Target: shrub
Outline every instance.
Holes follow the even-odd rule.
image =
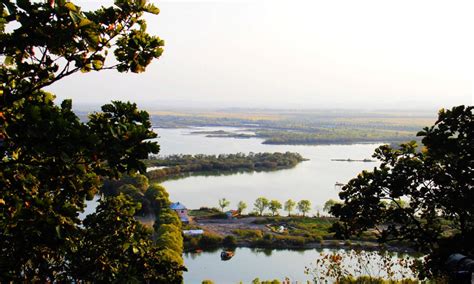
[[[414,279],[393,280],[389,280],[382,278],[379,277],[361,276],[355,278],[353,277],[348,276],[340,279],[338,283],[343,284],[414,284],[419,283],[419,281]]]
[[[237,229],[232,232],[234,233],[240,237],[249,238],[255,238],[259,239],[263,237],[263,233],[261,230],[245,229]]]
[[[265,234],[263,237],[264,240],[271,241],[273,240],[273,235],[271,234]]]
[[[305,238],[300,236],[280,236],[278,239],[282,241],[287,244],[295,246],[304,246],[306,242]]]
[[[313,242],[317,242],[322,243],[323,239],[321,236],[313,236]]]
[[[314,283],[325,283],[356,284],[409,284],[420,283],[416,280],[412,278],[418,273],[413,268],[414,260],[410,260],[409,258],[396,260],[392,258],[392,254],[386,251],[364,251],[346,250],[341,254],[336,252],[328,254],[321,254],[321,256],[312,267],[305,267],[305,274],[312,276]],[[397,275],[402,275],[403,279],[396,279]],[[387,275],[383,279],[379,275]],[[371,263],[370,268],[365,264]],[[349,270],[353,271],[353,275]],[[439,283],[438,281],[433,283]]]
[[[209,247],[214,247],[219,246],[222,244],[223,238],[219,235],[211,233],[204,233],[199,240],[199,244],[202,248]]]
[[[237,244],[237,242],[235,237],[231,235],[226,236],[223,240],[223,242],[222,242],[224,246],[229,247],[235,247]]]
[[[228,216],[224,213],[221,212],[213,214],[210,216],[209,215],[210,218],[215,219],[226,219],[227,217]]]
[[[252,284],[281,284],[281,282],[279,280],[275,279],[274,280],[262,281],[258,278],[255,278],[252,282]]]
[[[199,247],[199,238],[195,237],[185,237],[184,245],[186,249],[195,249]]]

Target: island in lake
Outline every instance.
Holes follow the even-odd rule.
[[[148,168],[158,168],[147,172],[147,177],[152,180],[157,180],[162,181],[170,178],[183,177],[192,174],[234,173],[244,171],[267,171],[285,169],[291,168],[306,160],[298,153],[287,152],[283,153],[276,152],[274,153],[253,153],[245,154],[241,153],[233,154],[207,155],[202,154],[190,155],[172,155],[165,157],[155,157],[145,160],[145,163]]]
[[[256,136],[255,134],[241,133],[239,133],[222,130],[216,130],[214,131],[194,131],[189,134],[194,135],[204,135],[209,138],[236,138],[245,139],[257,137]]]
[[[335,161],[350,162],[376,162],[376,160],[368,159],[367,158],[363,159],[352,159],[348,158],[346,159],[331,159],[331,161]]]

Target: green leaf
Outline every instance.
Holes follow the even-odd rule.
[[[98,33],[96,32],[89,32],[88,31],[87,36],[85,39],[89,45],[93,46],[97,46],[100,40],[100,37]]]
[[[8,22],[4,19],[5,15],[1,15],[3,16],[0,19],[0,33],[4,33],[5,31],[5,24]]]
[[[10,66],[14,64],[14,60],[13,57],[9,56],[6,56],[4,62],[5,65]]]
[[[103,60],[99,59],[95,60],[92,61],[92,65],[94,69],[94,70],[98,70],[102,69],[104,64]]]
[[[152,4],[149,4],[145,6],[145,11],[156,15],[160,13],[160,9]]]
[[[94,23],[90,20],[86,18],[82,18],[79,23],[79,27],[83,27],[88,26]]]
[[[55,228],[56,233],[58,238],[61,238],[61,234],[60,227],[58,224]]]
[[[123,247],[123,252],[124,252],[129,248],[131,244],[127,242],[128,243],[123,244],[122,249]]]
[[[55,97],[52,93],[46,92],[45,93],[45,102],[50,103],[48,102],[52,102],[55,98]]]
[[[15,62],[15,61],[13,57],[11,56],[5,56],[5,62],[4,60],[5,65],[10,66],[16,63]]]
[[[87,73],[91,71],[91,64],[87,64],[83,66],[80,71],[83,73]]]
[[[69,14],[71,18],[74,23],[74,24],[78,25],[81,21],[81,15],[79,13],[72,11],[70,11]]]
[[[73,4],[74,3],[68,2],[64,4],[64,7],[68,9],[69,11],[74,12],[78,12],[78,7]]]

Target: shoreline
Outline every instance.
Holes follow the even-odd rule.
[[[415,251],[405,244],[400,243],[384,244],[379,243],[373,233],[357,238],[343,240],[334,238],[333,234],[329,229],[335,218],[329,217],[310,217],[292,216],[288,217],[276,216],[246,216],[234,219],[217,218],[209,216],[195,216],[189,225],[185,225],[191,229],[199,229],[204,231],[201,235],[185,236],[185,252],[192,252],[198,250],[208,250],[240,247],[270,249],[304,250],[311,249],[342,249],[346,250],[355,249],[368,251],[385,250],[393,252],[414,253]],[[275,229],[285,227],[282,232]],[[200,209],[193,212],[202,212]]]
[[[406,253],[411,254],[417,252],[407,247],[399,246],[395,246],[381,245],[377,242],[372,242],[354,243],[350,245],[343,244],[347,241],[339,240],[327,240],[327,242],[319,243],[309,243],[302,246],[259,246],[247,241],[238,242],[235,246],[230,247],[222,245],[218,246],[205,247],[201,248],[192,248],[184,249],[182,253],[197,253],[202,251],[205,252],[210,252],[221,249],[232,250],[236,248],[253,248],[273,250],[292,250],[297,251],[301,250],[326,249],[357,250],[370,251],[381,251],[383,250],[391,252],[402,253]],[[335,242],[339,242],[336,245]]]

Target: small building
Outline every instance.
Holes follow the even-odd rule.
[[[177,203],[173,203],[170,205],[170,209],[176,212],[183,223],[188,223],[190,222],[190,218],[188,215],[188,210],[184,205],[179,202],[175,202]]]
[[[198,230],[183,230],[183,233],[184,235],[193,236],[201,235],[205,232],[204,231],[200,229]]]
[[[230,210],[226,212],[225,213],[228,219],[235,219],[240,215],[238,211],[236,210]]]

